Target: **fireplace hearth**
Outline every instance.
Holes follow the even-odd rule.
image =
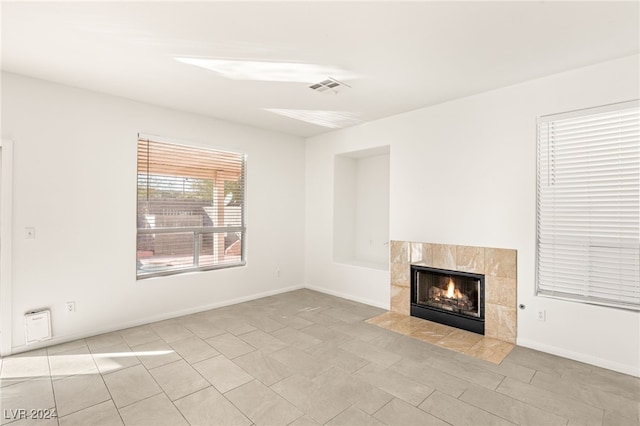
[[[484,275],[411,264],[411,305],[410,310],[411,316],[417,317],[485,335],[485,330],[485,279]]]

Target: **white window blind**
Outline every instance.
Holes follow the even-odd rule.
[[[235,153],[187,146],[140,137],[138,141],[137,204],[137,277],[142,278],[192,271],[244,265],[244,249],[245,223],[244,219],[245,193],[245,154]]]
[[[640,115],[637,101],[624,103],[570,113],[541,117],[538,122],[537,166],[537,294],[629,309],[640,310]]]

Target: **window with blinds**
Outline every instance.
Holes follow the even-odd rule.
[[[236,153],[192,147],[140,137],[138,141],[137,162],[137,279],[161,275],[167,275],[198,270],[205,270],[244,265],[244,237],[246,231],[244,217],[245,195],[245,154]]]
[[[640,115],[637,101],[623,103],[569,113],[541,117],[538,122],[537,165],[537,294],[589,303],[636,310],[640,310]]]

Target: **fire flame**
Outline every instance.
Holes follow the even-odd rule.
[[[446,297],[450,299],[457,298],[455,299],[460,299],[462,298],[462,294],[459,289],[455,288],[455,284],[452,279],[451,277],[450,279],[447,288],[447,290]]]
[[[456,288],[455,290],[455,285],[452,279],[450,278],[447,289],[447,292],[446,297],[449,298],[453,298],[457,290]]]

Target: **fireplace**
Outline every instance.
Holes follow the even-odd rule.
[[[410,312],[413,316],[485,335],[485,279],[484,275],[411,264],[411,303]]]

